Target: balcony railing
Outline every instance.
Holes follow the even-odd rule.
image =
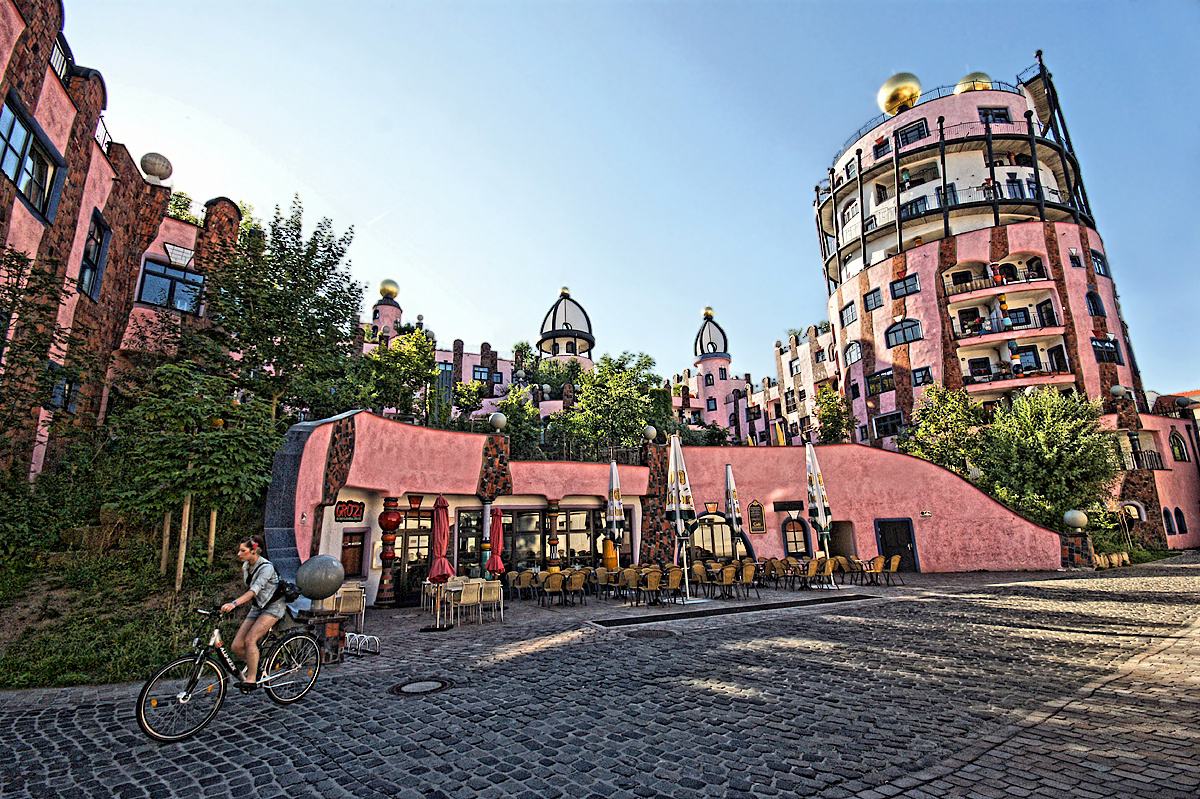
[[[1126,470],[1142,469],[1147,470],[1164,470],[1168,467],[1165,466],[1160,453],[1152,450],[1145,450],[1141,451],[1133,451],[1123,453],[1124,466]]]
[[[947,297],[998,286],[1016,285],[1049,279],[1048,270],[1042,269],[1016,271],[1015,276],[1009,277],[1004,276],[979,278],[966,283],[946,285],[946,292]]]
[[[953,333],[956,340],[982,336],[997,333],[1009,333],[1015,331],[1035,330],[1056,327],[1060,324],[1055,315],[1051,313],[1044,316],[1035,317],[1031,315],[1026,322],[1013,322],[1012,317],[993,316],[978,319],[964,327],[957,322],[952,322]]]
[[[97,127],[95,133],[95,139],[105,153],[107,153],[112,140],[111,136],[108,131],[103,117],[98,117]]]
[[[1073,372],[1069,369],[1061,370],[1043,368],[1039,369],[1022,369],[1018,371],[1003,371],[993,368],[992,373],[984,375],[963,374],[963,385],[972,385],[984,383],[994,383],[1050,376],[1073,376]]]

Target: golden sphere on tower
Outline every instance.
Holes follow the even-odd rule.
[[[967,74],[958,82],[954,90],[955,95],[970,91],[990,89],[992,82],[990,76],[983,72],[976,71]]]
[[[569,297],[569,287],[563,286],[560,290],[560,296],[565,297]]]
[[[703,317],[710,320],[713,316],[713,308],[710,306],[706,306],[703,310]]]
[[[393,299],[398,295],[399,287],[397,282],[388,278],[380,284],[379,291],[380,295],[385,298]]]
[[[911,73],[901,72],[890,77],[881,87],[877,95],[877,103],[881,110],[889,116],[893,116],[901,111],[910,109],[917,103],[920,96],[921,88],[918,78]]]

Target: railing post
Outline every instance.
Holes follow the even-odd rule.
[[[1026,110],[1025,115],[1027,130],[1033,166],[1040,220],[1044,223],[1046,219],[1045,208],[1045,194],[1040,177],[1040,166],[1037,154],[1036,139],[1032,119],[1035,113],[1031,110]]]
[[[937,120],[939,137],[939,153],[942,189],[941,194],[941,201],[943,216],[944,237],[949,238],[951,234],[949,216],[949,202],[947,184],[944,125],[945,116],[939,116]]]
[[[898,131],[893,131],[893,162],[895,186],[895,226],[897,238],[897,253],[903,252],[901,209],[901,204],[900,199],[902,192],[900,177],[899,157],[900,141]]]
[[[861,148],[857,148],[855,155],[856,171],[860,224],[860,232],[859,236],[861,255],[863,262],[864,270],[868,264],[866,261],[866,243],[865,234],[866,208],[863,190]]]
[[[990,118],[985,117],[984,121],[986,141],[986,147],[989,175],[989,179],[992,191],[992,201],[994,221],[994,227],[1000,227],[999,204],[999,188],[996,178],[994,163],[993,139]]]

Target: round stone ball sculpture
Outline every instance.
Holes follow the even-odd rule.
[[[1084,512],[1077,510],[1070,510],[1064,513],[1063,519],[1064,523],[1069,527],[1077,529],[1081,529],[1087,526],[1088,522],[1088,518]]]
[[[334,595],[342,585],[345,575],[343,566],[337,558],[329,555],[319,555],[308,558],[297,570],[296,583],[303,595],[311,600],[322,600]]]
[[[158,153],[152,152],[145,154],[139,162],[144,173],[157,179],[163,181],[169,178],[173,171],[170,161],[164,156]]]

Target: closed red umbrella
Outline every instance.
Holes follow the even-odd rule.
[[[454,570],[445,555],[448,546],[449,536],[448,502],[440,494],[435,503],[432,522],[432,537],[431,544],[433,556],[429,577],[430,583],[443,583],[450,577],[454,575]]]
[[[498,507],[493,506],[491,510],[490,535],[491,549],[491,555],[484,567],[488,572],[498,575],[506,571],[500,555],[503,545],[502,513]]]

